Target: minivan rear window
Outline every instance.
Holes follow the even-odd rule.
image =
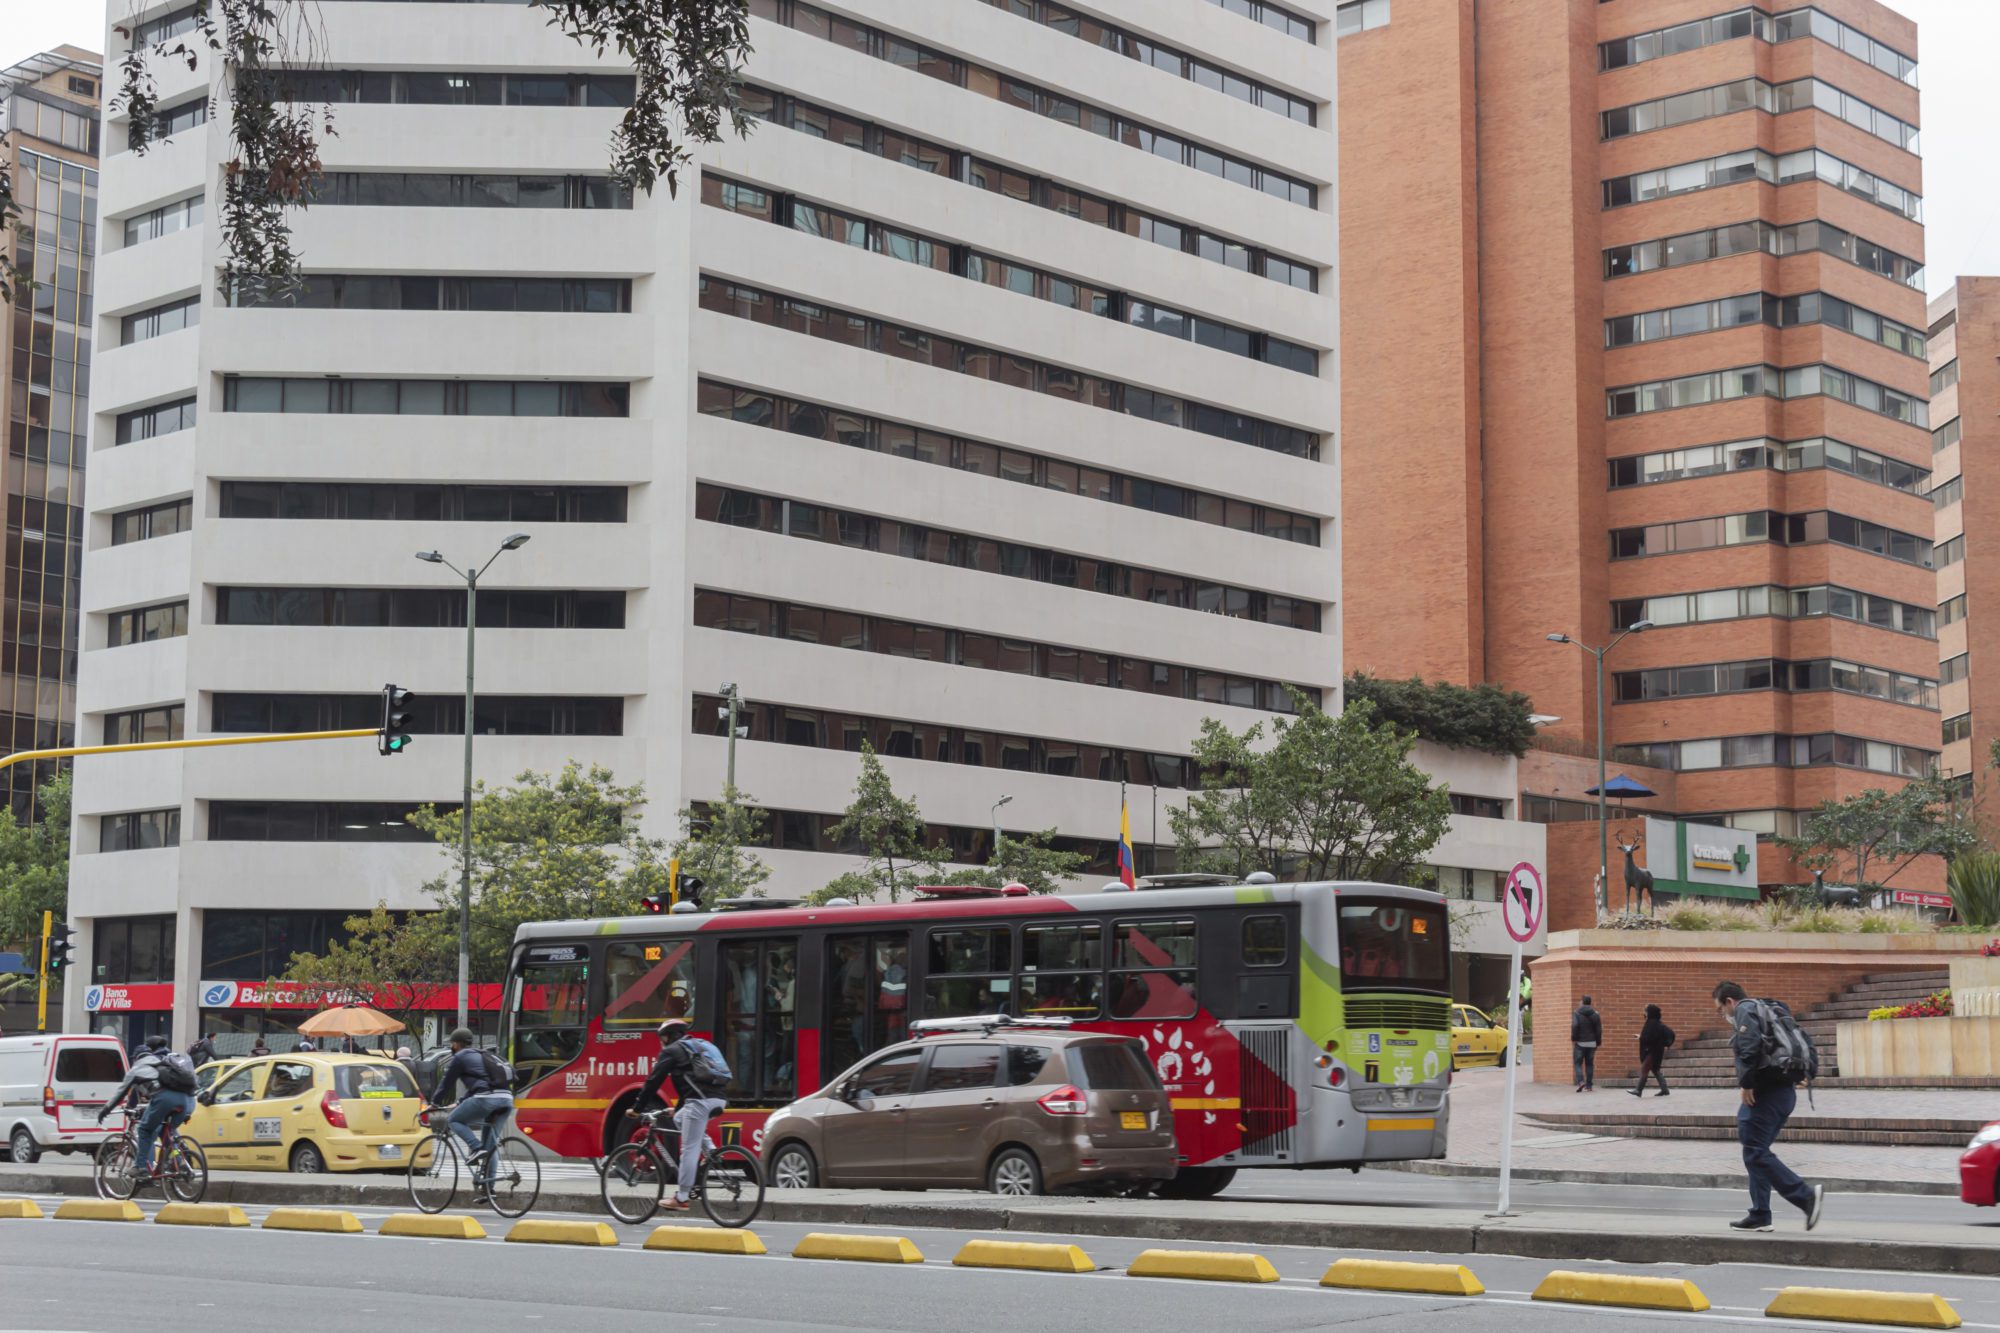
[[[116,1049],[103,1046],[73,1046],[58,1049],[53,1078],[58,1084],[97,1083],[118,1084],[125,1078],[125,1063]]]
[[[1154,1070],[1142,1057],[1138,1048],[1131,1042],[1093,1042],[1077,1048],[1073,1071],[1088,1088],[1096,1090],[1156,1090],[1161,1087]]]
[[[342,1098],[412,1098],[419,1095],[411,1073],[399,1064],[344,1064],[334,1067],[334,1082],[337,1095]]]

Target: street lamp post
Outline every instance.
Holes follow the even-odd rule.
[[[503,552],[517,550],[530,540],[529,534],[517,533],[508,537],[486,562],[473,571],[461,570],[435,550],[415,553],[418,560],[443,565],[466,580],[466,677],[464,711],[463,783],[461,817],[461,877],[459,900],[459,942],[457,966],[457,1027],[468,1027],[469,1012],[470,897],[471,893],[473,774],[476,611],[478,580]]]
[[[1595,658],[1596,704],[1596,748],[1599,772],[1597,788],[1600,865],[1597,905],[1600,916],[1608,911],[1609,891],[1608,873],[1607,766],[1605,735],[1605,658],[1629,634],[1644,632],[1653,627],[1653,621],[1641,619],[1627,628],[1602,647],[1593,647],[1564,633],[1550,633],[1545,637],[1552,642],[1573,644]]]
[[[990,811],[994,839],[992,857],[997,861],[1001,836],[1001,831],[998,816],[998,810],[1008,804],[1014,799],[1012,795],[1004,795],[993,804]]]
[[[733,802],[734,798],[736,768],[735,763],[740,701],[738,686],[734,683],[728,683],[721,687],[721,691],[726,700],[725,714],[728,740],[726,785]]]

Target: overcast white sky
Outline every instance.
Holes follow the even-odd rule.
[[[1992,128],[2000,114],[1995,58],[2000,52],[2000,0],[1887,0],[1920,25],[1923,147],[1927,237],[1928,285],[1933,296],[1948,287],[1957,274],[2000,274],[2000,170],[1995,169]],[[68,41],[94,49],[103,40],[106,0],[0,0],[0,66]],[[110,0],[122,9],[128,0]]]

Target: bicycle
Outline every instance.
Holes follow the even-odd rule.
[[[104,1142],[95,1155],[93,1171],[95,1189],[100,1198],[117,1201],[129,1200],[141,1187],[157,1182],[174,1201],[196,1203],[203,1198],[209,1181],[208,1164],[200,1144],[183,1136],[171,1122],[162,1127],[158,1149],[159,1175],[140,1178],[135,1172],[138,1114],[129,1114],[119,1137]]]
[[[527,1140],[511,1134],[496,1138],[494,1148],[467,1154],[458,1138],[450,1132],[442,1107],[427,1107],[418,1114],[419,1121],[431,1134],[414,1146],[406,1172],[411,1199],[418,1209],[430,1215],[444,1211],[454,1201],[461,1171],[469,1172],[474,1182],[474,1204],[484,1202],[502,1217],[518,1218],[528,1213],[538,1198],[541,1180],[540,1162]]]
[[[640,1123],[633,1138],[613,1151],[604,1161],[601,1172],[601,1192],[608,1211],[621,1222],[636,1225],[648,1221],[659,1211],[668,1182],[677,1180],[680,1132],[671,1122],[672,1112],[664,1108],[634,1116]],[[699,1201],[705,1214],[720,1227],[745,1227],[760,1213],[766,1184],[756,1155],[738,1144],[717,1147],[705,1138],[690,1197]]]

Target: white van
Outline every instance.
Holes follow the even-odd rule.
[[[99,1109],[111,1099],[129,1068],[123,1046],[114,1035],[39,1034],[0,1038],[0,1127],[16,1164],[34,1163],[44,1151],[89,1152],[124,1128],[123,1112],[112,1114],[101,1127],[95,1118]]]

